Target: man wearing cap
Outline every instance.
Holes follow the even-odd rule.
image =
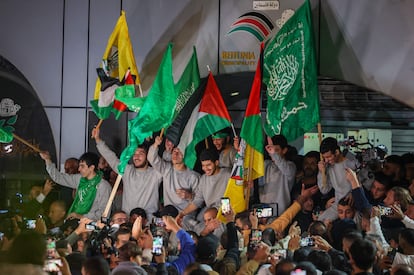
[[[148,153],[148,159],[154,169],[162,175],[163,183],[163,195],[164,205],[172,205],[180,211],[186,208],[190,200],[192,199],[194,190],[197,188],[199,180],[199,174],[187,168],[183,161],[183,155],[179,148],[175,147],[172,151],[171,158],[171,162],[163,160],[158,154],[159,146],[162,142],[162,137],[157,136],[152,146],[150,146]]]
[[[144,146],[139,146],[136,150],[132,158],[133,163],[126,166],[122,179],[123,180],[122,209],[126,213],[130,213],[131,210],[137,207],[145,209],[149,216],[158,210],[159,195],[159,191],[158,191],[162,178],[153,168],[148,165],[147,156],[147,148]],[[104,157],[112,169],[119,174],[118,167],[120,161],[113,151],[112,152],[100,137],[99,133],[100,133],[99,129],[95,128],[92,131],[92,138],[95,139],[98,152]]]
[[[212,140],[214,145],[219,153],[219,163],[220,167],[228,168],[232,168],[233,166],[233,162],[234,162],[237,151],[230,143],[230,137],[227,131],[223,130],[212,135]]]

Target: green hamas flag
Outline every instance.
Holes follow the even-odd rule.
[[[311,19],[310,2],[307,0],[283,26],[275,36],[268,42],[264,52],[263,82],[267,87],[267,108],[266,121],[264,126],[267,136],[273,136],[277,134],[282,134],[290,141],[294,140],[315,126],[319,121],[319,103],[316,62],[313,36]]]
[[[197,55],[195,47],[193,47],[193,52],[192,56],[182,74],[179,80],[175,85],[174,88],[178,96],[175,108],[174,117],[175,119],[194,92],[198,87],[200,83],[200,76],[198,64]]]
[[[147,137],[152,136],[153,132],[159,131],[170,124],[173,118],[174,108],[176,102],[177,96],[174,86],[172,67],[172,44],[169,44],[162,60],[155,79],[142,107],[136,117],[128,122],[128,127],[129,145],[123,150],[118,167],[120,174],[123,174],[125,168],[128,162],[134,153],[138,145],[142,144]]]

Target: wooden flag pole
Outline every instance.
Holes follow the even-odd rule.
[[[102,221],[107,221],[108,219],[109,212],[113,202],[115,196],[119,186],[122,176],[121,174],[118,174],[114,185],[105,209],[102,215]]]
[[[319,121],[317,125],[318,133],[319,144],[321,144],[322,140],[322,131],[321,124]],[[326,169],[322,174],[322,184],[325,188],[327,184],[327,182]],[[323,157],[321,153],[320,156],[321,161],[323,161]]]
[[[208,140],[207,138],[203,139],[205,140],[205,145],[206,149],[209,149],[209,145]]]
[[[164,128],[162,128],[160,132],[159,137],[162,138],[164,133]]]
[[[101,119],[97,122],[99,123],[95,126],[96,129],[100,129],[101,126],[103,122],[103,119]]]
[[[17,140],[24,144],[35,151],[39,153],[42,152],[41,150],[30,143],[17,135],[14,133],[13,132],[13,137]]]

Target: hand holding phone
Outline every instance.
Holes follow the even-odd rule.
[[[47,259],[45,262],[45,266],[44,264],[43,270],[47,272],[58,272],[60,271],[60,267],[62,267],[62,260],[59,258],[53,258],[51,259]]]

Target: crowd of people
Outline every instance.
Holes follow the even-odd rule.
[[[50,177],[42,186],[33,186],[28,197],[19,210],[1,219],[0,228],[1,235],[0,274],[43,274],[47,272],[54,274],[258,274],[296,275],[387,274],[397,275],[414,273],[414,154],[389,155],[382,159],[373,159],[374,165],[342,151],[336,139],[328,137],[321,142],[319,151],[308,152],[302,157],[282,134],[269,138],[265,147],[266,156],[264,176],[247,185],[251,190],[249,209],[236,214],[228,199],[223,197],[239,145],[237,136],[232,140],[227,129],[211,136],[213,146],[199,153],[200,171],[193,170],[185,165],[183,152],[167,139],[156,136],[150,146],[145,143],[137,148],[130,162],[123,171],[121,188],[111,193],[118,171],[119,158],[101,139],[99,129],[94,129],[92,133],[99,155],[88,151],[78,159],[68,159],[64,172],[58,171],[48,152],[40,153]],[[46,198],[56,185],[65,186],[59,199],[45,205]],[[110,216],[103,216],[110,209]]]

